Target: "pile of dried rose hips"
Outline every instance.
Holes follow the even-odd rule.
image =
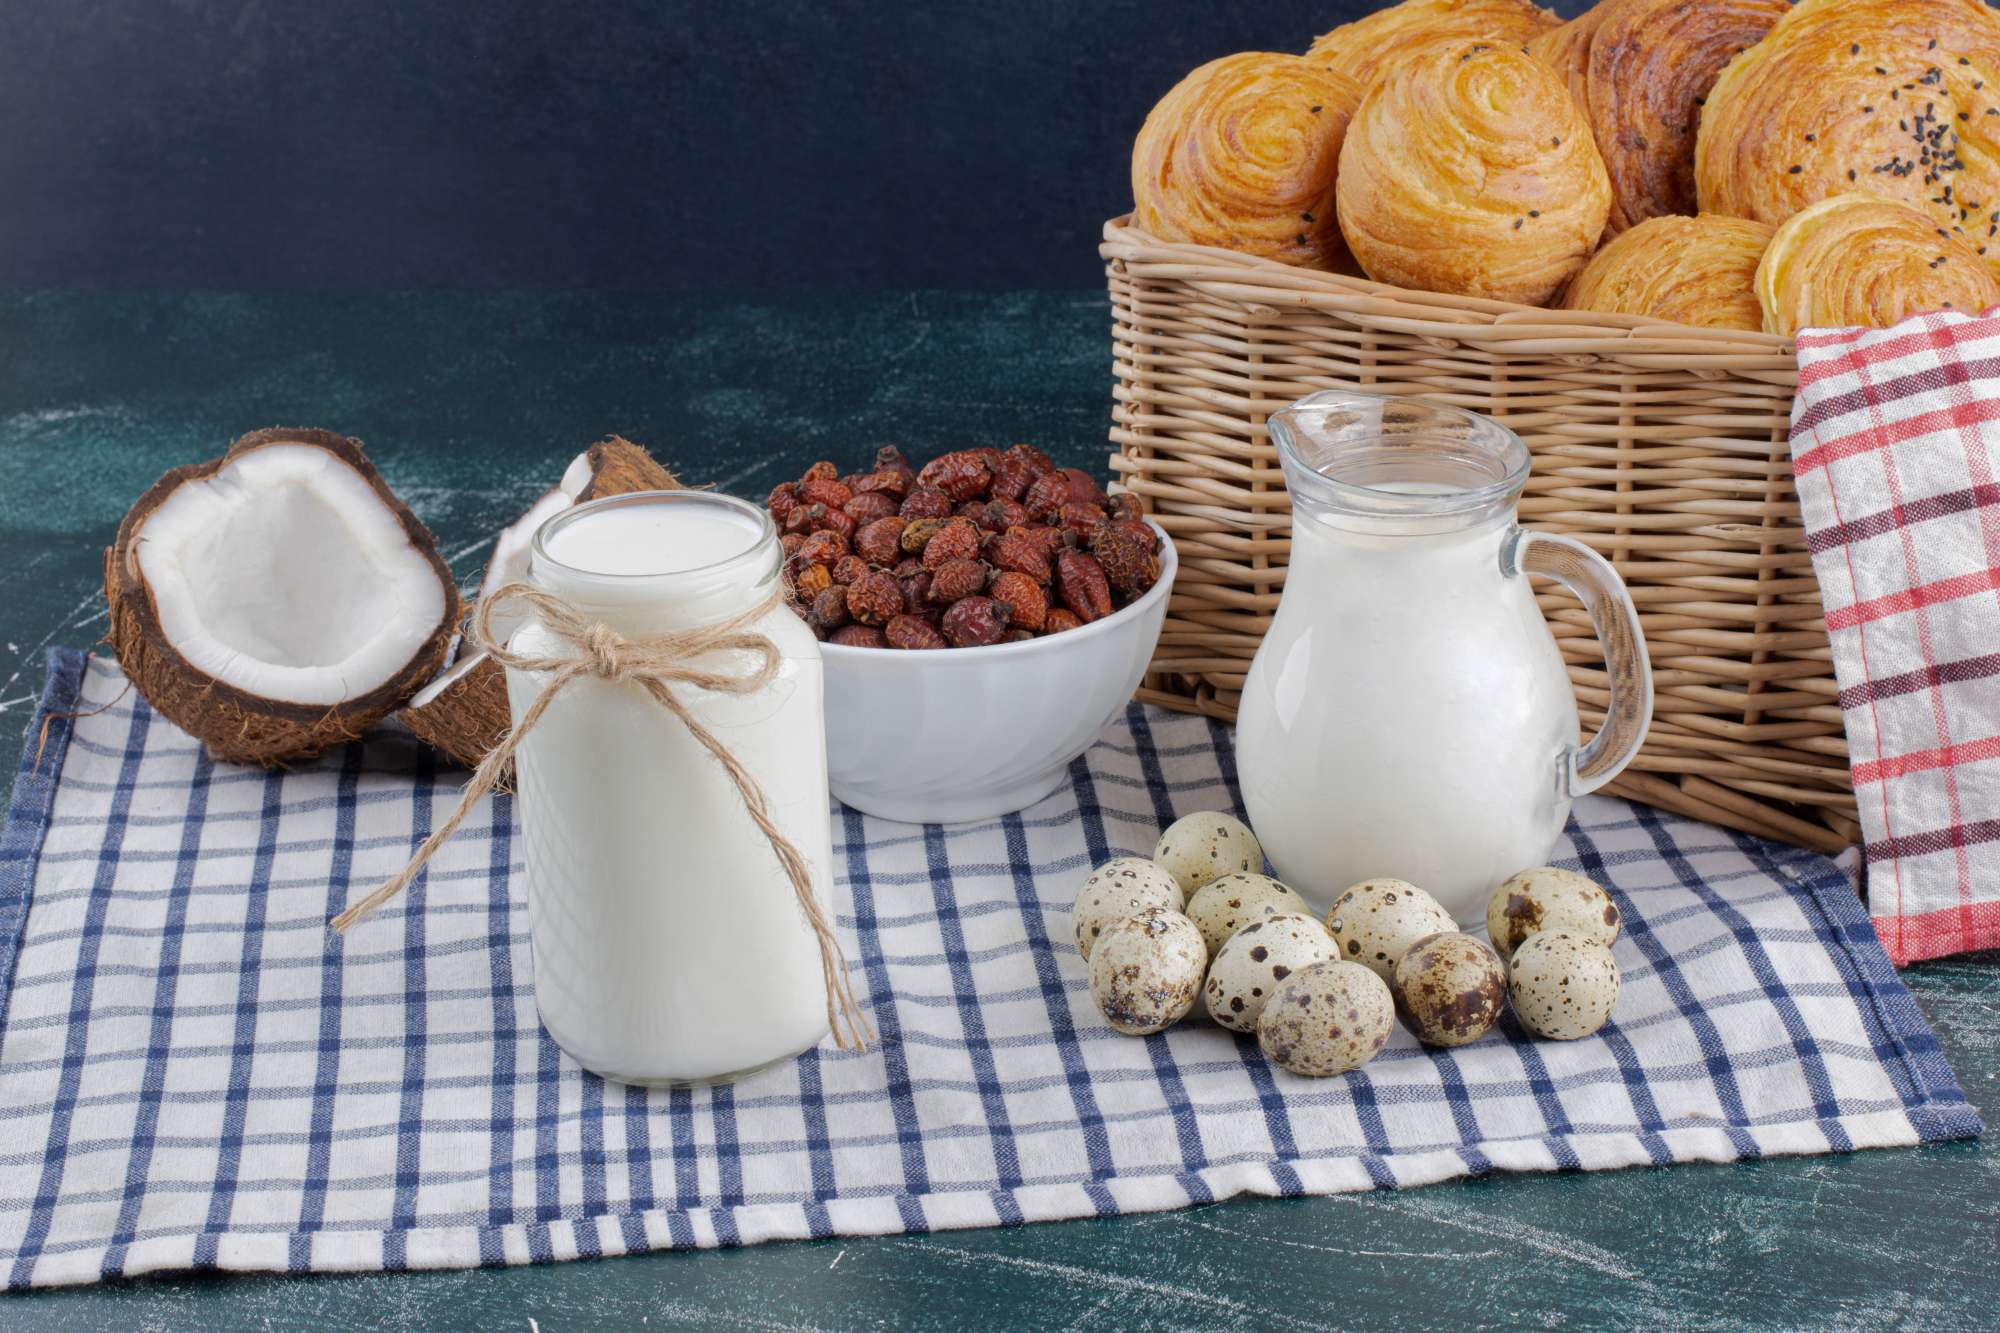
[[[894,445],[879,449],[871,471],[842,476],[832,462],[816,462],[798,482],[778,485],[766,501],[788,554],[784,569],[788,602],[821,639],[842,645],[910,649],[981,646],[1057,633],[1109,615],[1150,589],[1160,576],[1159,543],[1132,494],[1109,495],[1081,469],[1061,468],[1033,446],[1017,444],[1008,449],[976,448],[949,452],[916,471]]]

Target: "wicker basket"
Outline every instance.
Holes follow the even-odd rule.
[[[1114,315],[1113,469],[1175,539],[1182,566],[1142,698],[1227,719],[1283,587],[1289,544],[1289,503],[1265,418],[1307,392],[1342,386],[1419,397],[1488,413],[1521,435],[1534,458],[1520,509],[1525,524],[1581,539],[1612,561],[1631,588],[1651,651],[1658,698],[1643,753],[1610,790],[1692,816],[1800,845],[1834,851],[1860,838],[1818,587],[1803,538],[1786,443],[1797,369],[1789,339],[1417,292],[1290,267],[1213,248],[1160,242],[1120,218],[1106,225],[1103,248]],[[1563,652],[1587,730],[1600,722],[1606,693],[1601,654],[1582,608],[1551,585],[1539,600]]]

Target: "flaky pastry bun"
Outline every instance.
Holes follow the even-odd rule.
[[[1435,47],[1474,41],[1519,46],[1562,23],[1558,16],[1525,0],[1406,0],[1334,29],[1316,39],[1307,56],[1350,77],[1364,89],[1387,67]]]
[[[1342,142],[1360,93],[1351,80],[1299,56],[1244,52],[1207,63],[1184,78],[1151,110],[1133,146],[1132,183],[1137,224],[1160,239],[1218,246],[1302,266],[1352,271],[1334,209],[1334,180]]]
[[[1762,327],[1762,315],[1754,284],[1756,270],[1774,229],[1758,221],[1711,215],[1691,217],[1667,216],[1645,219],[1602,246],[1570,283],[1561,302],[1565,308],[1641,316],[1696,326],[1756,331]]]
[[[1722,69],[1737,54],[1763,37],[1789,9],[1788,0],[1601,0],[1589,12],[1528,44],[1530,52],[1561,72],[1586,112],[1612,184],[1613,200],[1607,229],[1613,235],[1647,218],[1695,213],[1694,154],[1701,104]]]
[[[1850,191],[1896,199],[1924,211],[1951,234],[1983,247],[2000,221],[2000,79],[1980,56],[1951,48],[1945,42],[1975,36],[1980,20],[1950,0],[1842,0],[1834,7],[1808,0],[1726,67],[1705,101],[1696,150],[1697,193],[1701,209],[1777,223],[1819,200]],[[1943,38],[1917,19],[1928,10],[1957,20]]]
[[[1378,281],[1442,292],[1537,304],[1545,302],[1585,261],[1603,229],[1611,197],[1605,169],[1581,113],[1559,77],[1520,49],[1478,43],[1428,52],[1391,67],[1364,97],[1343,146],[1336,189],[1341,227],[1362,270]]]
[[[1754,281],[1766,331],[1790,336],[1805,327],[1885,327],[1913,313],[1947,308],[1974,313],[2000,305],[2000,280],[1969,245],[1939,234],[1929,215],[1897,201],[1847,193],[1802,209],[1777,228],[1757,269]]]

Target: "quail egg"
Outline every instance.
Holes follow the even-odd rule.
[[[1262,847],[1250,829],[1242,822],[1223,812],[1208,811],[1191,814],[1176,821],[1162,834],[1154,850],[1153,861],[1173,876],[1184,892],[1190,894],[1216,878],[1232,873],[1260,871],[1263,863]]]
[[[1509,969],[1508,993],[1517,1018],[1531,1033],[1551,1039],[1572,1040],[1593,1034],[1609,1019],[1618,997],[1622,974],[1609,946],[1599,940],[1563,931],[1542,931],[1531,935],[1514,952]]]
[[[1095,941],[1089,964],[1091,991],[1099,1010],[1113,1029],[1126,1035],[1146,1035],[1166,1029],[1190,1011],[1201,987],[1208,957],[1199,932],[1187,918],[1167,908],[1154,907],[1106,925]]]
[[[1457,925],[1448,912],[1424,890],[1397,878],[1368,879],[1349,888],[1336,899],[1325,919],[1343,960],[1365,965],[1386,983],[1407,950],[1419,940],[1436,933],[1457,931]]]
[[[1564,931],[1611,944],[1617,939],[1621,929],[1620,912],[1607,893],[1598,883],[1576,872],[1549,866],[1520,871],[1501,884],[1491,897],[1485,918],[1493,946],[1505,959],[1533,933],[1552,930]]]
[[[1260,874],[1237,872],[1213,880],[1193,893],[1183,910],[1202,932],[1211,956],[1216,956],[1226,940],[1251,921],[1283,913],[1309,912],[1310,908],[1301,896],[1279,881]]]
[[[1220,1025],[1238,1032],[1253,1033],[1268,998],[1295,971],[1336,957],[1333,942],[1319,921],[1308,912],[1279,913],[1248,923],[1227,938],[1213,958],[1202,993],[1208,1014]]]
[[[1106,925],[1155,906],[1179,912],[1185,900],[1174,878],[1145,858],[1127,856],[1106,862],[1083,881],[1072,914],[1077,949],[1086,960],[1090,957],[1095,940]]]
[[[1268,1057],[1291,1073],[1307,1076],[1328,1076],[1346,1072],[1365,1064],[1386,1045],[1394,1027],[1394,1004],[1387,984],[1367,967],[1333,959],[1301,969],[1285,980],[1267,1001],[1257,1025],[1258,1044]]]
[[[1506,1005],[1506,983],[1502,963],[1487,945],[1472,935],[1453,931],[1431,935],[1413,945],[1396,966],[1391,984],[1400,1014],[1419,1041],[1431,1046],[1454,1047],[1474,1042],[1492,1027]]]

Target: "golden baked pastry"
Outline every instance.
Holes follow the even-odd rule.
[[[2000,220],[2000,80],[1983,49],[2000,54],[2000,24],[1979,4],[1969,9],[1957,0],[1808,0],[1725,68],[1706,101],[1697,142],[1696,177],[1699,208],[1778,223],[1809,204],[1850,191],[1897,199],[1925,211],[1951,233],[1984,247]],[[1952,48],[1950,41],[1979,45],[1979,53]]]
[[[1406,0],[1334,29],[1316,39],[1307,55],[1351,78],[1365,89],[1387,66],[1437,46],[1479,41],[1518,46],[1561,24],[1560,17],[1525,0]]]
[[[1132,183],[1137,224],[1160,239],[1220,246],[1297,265],[1352,271],[1334,212],[1334,179],[1342,142],[1360,93],[1351,80],[1301,57],[1274,53],[1241,53],[1207,63],[1184,78],[1151,110],[1133,146]]]
[[[1777,228],[1756,271],[1755,284],[1766,331],[1789,335],[1807,327],[1887,326],[1913,313],[1947,308],[1976,313],[2000,304],[2000,280],[1969,245],[1940,233],[1928,214],[1898,202],[1858,193],[1832,197],[1799,211]]]
[[[1644,219],[1600,248],[1568,286],[1561,303],[1565,308],[1643,316],[1703,327],[1759,330],[1763,323],[1754,283],[1756,270],[1774,229],[1763,222],[1707,214],[1694,217],[1666,216]]]
[[[1649,217],[1695,213],[1694,152],[1702,101],[1729,59],[1764,36],[1789,10],[1788,0],[1602,0],[1583,16],[1529,43],[1530,52],[1564,74],[1573,94],[1584,107],[1612,183],[1613,202],[1607,230],[1613,235]]]
[[[1476,43],[1424,53],[1392,66],[1370,90],[1356,113],[1342,151],[1336,189],[1341,227],[1356,259],[1370,278],[1411,288],[1542,304],[1583,264],[1602,232],[1610,204],[1609,179],[1582,115],[1558,75],[1517,47]]]

